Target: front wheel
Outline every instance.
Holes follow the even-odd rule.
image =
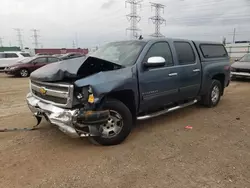
[[[20,76],[23,77],[28,77],[29,75],[29,71],[26,69],[21,69],[19,72]]]
[[[101,136],[95,137],[91,137],[89,138],[91,142],[95,144],[106,145],[106,146],[111,145],[115,145],[119,144],[125,140],[131,131],[133,122],[132,119],[132,115],[130,111],[126,105],[120,101],[115,99],[110,99],[105,102],[103,109],[106,109],[110,111],[110,116],[107,123],[100,126],[99,129]]]
[[[222,92],[222,86],[220,81],[216,80],[212,80],[212,83],[209,90],[206,95],[202,97],[201,103],[208,107],[214,107],[219,103]]]

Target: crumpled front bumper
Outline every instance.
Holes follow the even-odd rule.
[[[92,127],[106,123],[109,117],[109,112],[108,110],[100,111],[84,111],[80,109],[66,109],[55,106],[51,104],[46,103],[34,97],[32,93],[29,93],[26,98],[28,106],[32,113],[37,117],[43,117],[52,124],[56,125],[60,130],[71,137],[75,138],[87,136],[98,136],[96,135],[97,133],[95,128]],[[89,127],[89,132],[83,132],[74,126],[78,124],[80,124],[84,126]]]

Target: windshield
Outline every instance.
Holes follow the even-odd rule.
[[[30,54],[28,53],[22,53],[20,54],[24,57],[30,57]]]
[[[26,58],[18,62],[19,63],[28,63],[34,59],[38,57],[29,57],[27,58]]]
[[[94,57],[108,61],[124,66],[128,66],[133,65],[136,61],[140,53],[144,46],[145,46],[146,42],[142,41],[125,41],[121,42],[115,42],[107,44],[103,46],[96,51],[91,54],[90,56]]]
[[[246,55],[242,57],[239,61],[242,62],[250,62],[250,54],[246,54]]]

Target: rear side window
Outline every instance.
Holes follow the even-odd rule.
[[[166,66],[173,66],[174,62],[173,64],[172,54],[168,43],[166,42],[158,42],[154,44],[153,44],[149,50],[145,58],[145,62],[146,61],[151,57],[158,56],[165,58],[166,62]]]
[[[200,48],[204,57],[207,58],[213,58],[224,57],[228,56],[228,55],[224,46],[219,44],[202,44],[201,43]]]
[[[5,58],[5,54],[1,53],[0,54],[0,58]]]
[[[195,62],[195,55],[191,45],[187,42],[181,42],[177,41],[179,42],[174,42],[174,45],[176,50],[177,56],[179,63],[179,65],[181,65],[194,64]]]
[[[19,56],[15,53],[6,53],[5,56],[7,58],[17,58]]]
[[[31,57],[29,53],[22,53],[20,54],[24,57]]]

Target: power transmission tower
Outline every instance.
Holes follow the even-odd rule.
[[[23,45],[22,38],[21,29],[19,28],[14,28],[14,29],[17,33],[17,40],[20,48],[23,49]]]
[[[0,47],[3,47],[3,39],[4,38],[0,37]]]
[[[38,41],[38,37],[40,37],[38,34],[39,30],[35,29],[30,30],[33,31],[33,35],[32,36],[34,39],[34,43],[33,43],[35,46],[35,48],[38,48],[40,43]]]
[[[129,30],[131,31],[131,38],[138,38],[138,32],[141,31],[137,26],[138,23],[140,22],[141,18],[137,13],[137,7],[142,5],[140,3],[144,0],[126,0],[125,3],[125,7],[128,4],[130,4],[131,8],[131,13],[127,15],[126,16],[128,20],[130,23],[130,27],[127,28],[126,31]]]
[[[72,44],[73,49],[75,49],[75,41],[73,39]]]
[[[155,8],[155,16],[150,17],[149,20],[152,20],[153,24],[155,24],[155,33],[150,36],[157,37],[163,37],[165,36],[161,34],[160,29],[160,27],[164,22],[166,26],[166,20],[162,17],[161,17],[160,13],[162,8],[163,14],[164,12],[164,8],[165,6],[161,4],[155,3],[151,3],[151,9],[154,8]]]

